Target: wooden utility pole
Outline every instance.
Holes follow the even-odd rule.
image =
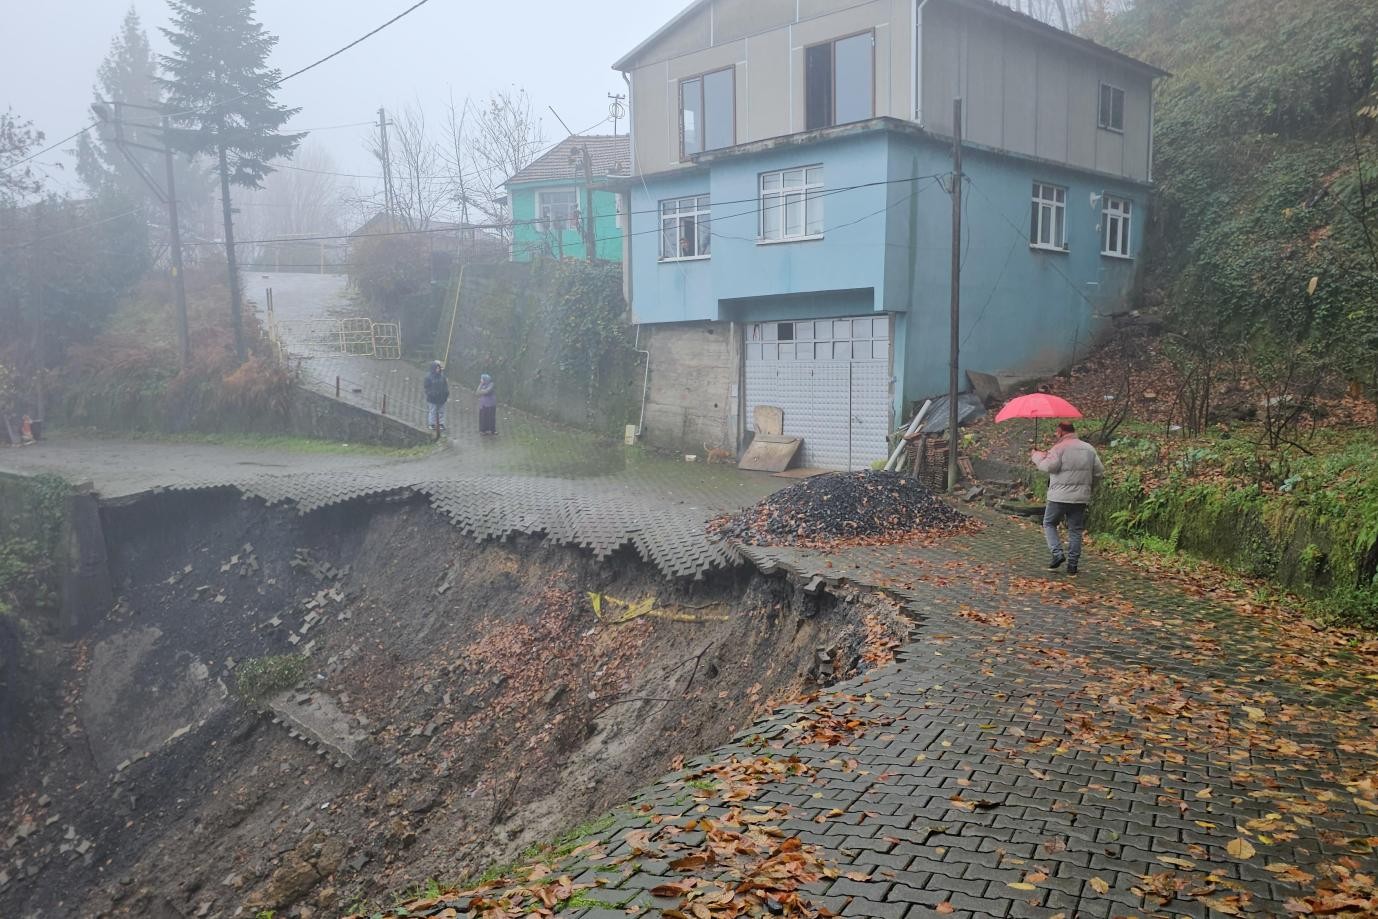
[[[953,227],[951,265],[950,336],[948,436],[948,489],[955,489],[958,479],[958,447],[959,443],[958,416],[960,329],[960,298],[962,211],[962,101],[959,97],[953,103],[953,169],[951,190]]]
[[[584,240],[587,260],[591,264],[597,260],[597,240],[595,234],[594,205],[594,193],[591,158],[587,146],[582,146],[578,148],[584,180],[586,205],[583,223],[581,230]]]
[[[168,198],[172,268],[178,316],[179,347],[181,366],[185,372],[190,360],[189,321],[184,275],[175,174],[175,165],[173,152],[167,140],[170,127],[168,117],[161,118]]]

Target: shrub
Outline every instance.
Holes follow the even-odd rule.
[[[236,693],[244,700],[252,704],[260,704],[271,696],[294,687],[306,678],[308,659],[303,655],[279,655],[259,658],[243,662],[236,667],[234,672]]]

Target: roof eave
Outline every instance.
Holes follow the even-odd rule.
[[[711,0],[692,0],[692,2],[673,18],[612,65],[614,70],[624,73],[630,72],[634,61],[647,49],[653,45],[701,7],[713,1]]]

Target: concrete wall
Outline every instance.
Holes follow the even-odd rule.
[[[731,322],[694,322],[647,326],[642,329],[642,347],[650,352],[650,376],[642,441],[659,449],[703,455],[705,446],[739,451],[737,432],[741,352],[738,328]]]
[[[573,189],[578,191],[581,214],[588,212],[590,191],[577,182],[553,180],[548,182],[540,182],[509,186],[512,218],[514,224],[511,256],[513,261],[528,261],[539,256],[546,256],[582,259],[586,257],[585,242],[577,229],[568,228],[558,232],[543,230],[537,223],[536,199],[538,190]],[[592,198],[597,257],[603,260],[620,262],[622,258],[622,233],[618,225],[616,194],[604,191],[593,191]]]
[[[366,444],[403,449],[422,445],[430,441],[430,434],[394,418],[381,415],[298,386],[292,394],[286,421],[288,432],[297,436],[353,444]]]
[[[992,14],[941,2],[926,6],[922,23],[922,124],[936,133],[951,135],[953,99],[963,98],[965,137],[974,143],[1141,181],[1150,179],[1151,107],[1152,81],[1146,72],[1054,36],[1045,37]],[[1098,127],[1099,86],[1103,81],[1125,90],[1124,131],[1118,132]]]

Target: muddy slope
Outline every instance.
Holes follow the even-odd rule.
[[[851,668],[888,608],[806,596],[790,583],[742,571],[705,583],[670,584],[632,557],[599,564],[577,551],[532,541],[481,545],[467,539],[417,501],[355,504],[304,517],[224,495],[166,495],[107,512],[107,535],[121,603],[80,644],[67,648],[29,756],[0,802],[0,916],[227,916],[275,909],[279,916],[328,916],[430,877],[451,879],[478,871],[608,809],[683,756],[720,744],[764,707],[810,683],[825,648],[840,672]],[[248,701],[235,687],[248,667],[305,651],[302,684]]]

